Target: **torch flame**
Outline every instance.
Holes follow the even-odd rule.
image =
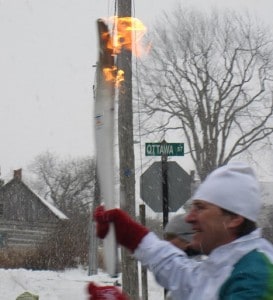
[[[120,82],[124,81],[124,71],[120,69],[118,71],[116,66],[111,67],[113,68],[103,68],[103,73],[106,81],[109,81],[114,82],[116,87],[119,87]]]
[[[120,82],[124,81],[124,71],[120,69],[120,70],[117,71],[116,82],[115,80],[116,87],[118,87],[120,83]]]
[[[113,52],[116,54],[120,53],[123,48],[132,52],[132,54],[138,57],[145,52],[141,46],[142,38],[146,32],[146,28],[142,22],[136,18],[130,17],[113,17],[109,19],[113,26],[113,38],[108,40],[108,45],[109,49],[113,49]]]
[[[131,17],[118,17],[114,16],[109,19],[109,23],[112,24],[112,35],[109,39],[109,33],[105,33],[101,36],[107,43],[107,48],[112,50],[114,56],[120,53],[122,49],[125,49],[131,51],[133,55],[138,57],[144,53],[149,51],[144,49],[141,44],[143,36],[146,32],[146,28],[141,21],[135,18]],[[115,82],[115,86],[118,87],[120,82],[124,80],[124,70],[117,70],[116,65],[111,68],[104,68],[103,71],[106,80]]]

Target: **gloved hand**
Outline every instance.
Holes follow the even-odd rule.
[[[116,238],[118,243],[133,252],[135,250],[142,239],[149,231],[147,228],[133,220],[128,214],[120,209],[115,208],[110,210],[105,210],[103,206],[99,206],[94,213],[94,220],[96,221],[97,225],[96,229],[98,238],[104,239],[109,229],[109,223],[113,222],[115,228]]]
[[[115,286],[99,286],[94,283],[95,282],[90,282],[88,286],[88,292],[90,296],[89,300],[129,300],[129,299],[126,294],[121,291],[120,288],[119,288]]]

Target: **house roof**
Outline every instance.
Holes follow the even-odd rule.
[[[4,189],[8,187],[11,183],[15,181],[19,182],[26,187],[29,191],[35,195],[37,199],[41,201],[41,203],[45,205],[58,219],[63,220],[67,220],[68,218],[64,213],[60,211],[57,207],[50,203],[46,200],[41,197],[28,186],[22,181],[22,169],[18,169],[20,170],[14,170],[14,175],[13,179],[12,179],[1,187],[1,189]]]
[[[46,200],[42,198],[32,190],[31,190],[43,204],[49,208],[59,219],[64,220],[68,219],[69,218],[56,207],[52,204],[50,203]]]

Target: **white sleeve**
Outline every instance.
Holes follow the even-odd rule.
[[[159,239],[154,233],[150,232],[142,240],[135,251],[134,256],[145,266],[154,274],[155,278],[159,284],[169,290],[176,290],[181,289],[186,290],[190,289],[194,273],[200,263],[197,262],[187,256],[185,252],[176,247],[169,242]]]

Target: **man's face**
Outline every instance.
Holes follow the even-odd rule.
[[[220,246],[228,243],[235,239],[230,230],[232,219],[230,215],[226,214],[217,206],[209,203],[205,201],[198,200],[194,200],[191,207],[189,212],[185,218],[186,222],[191,223],[192,227],[195,232],[191,244],[194,249],[200,249],[204,254],[208,254],[214,249]]]

